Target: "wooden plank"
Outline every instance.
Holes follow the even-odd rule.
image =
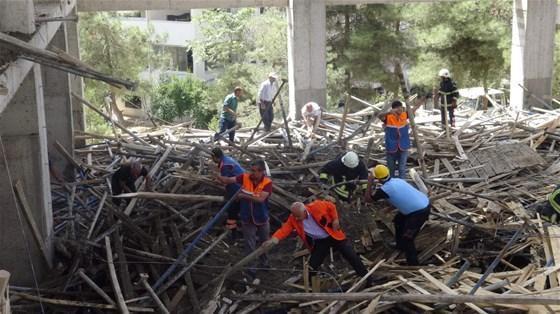
[[[553,226],[548,226],[548,230],[551,247],[551,251],[554,262],[556,266],[560,266],[560,228],[559,226],[551,225]],[[556,271],[556,276],[557,282],[560,282],[560,273]]]
[[[14,186],[16,194],[21,206],[20,206],[29,225],[36,243],[39,248],[46,263],[49,269],[52,269],[53,265],[48,253],[48,249],[43,238],[39,228],[34,218],[30,207],[24,192],[24,189],[21,181],[17,180]]]

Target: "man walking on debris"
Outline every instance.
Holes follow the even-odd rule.
[[[243,174],[245,171],[236,160],[229,156],[225,156],[223,152],[220,148],[217,147],[211,150],[212,156],[211,154],[212,159],[218,166],[220,176],[229,177],[236,177]],[[230,206],[227,211],[228,215],[226,222],[226,229],[231,230],[231,236],[234,241],[238,230],[237,221],[239,218],[240,205],[239,200],[235,200]],[[225,187],[224,201],[226,202],[230,200],[235,193],[242,187],[238,182],[227,184]]]
[[[317,103],[313,102],[309,102],[303,106],[301,111],[302,117],[306,126],[307,130],[307,137],[310,137],[316,130],[319,126],[321,119],[322,109]]]
[[[337,158],[329,162],[322,167],[319,172],[319,177],[322,183],[331,185],[353,180],[357,179],[366,181],[368,177],[368,171],[366,165],[361,161],[356,153],[352,151],[350,151],[336,157]],[[356,187],[356,183],[346,183],[334,187],[334,191],[341,200],[349,201]],[[367,183],[364,183],[360,186],[364,191],[367,187]]]
[[[297,234],[303,241],[306,247],[311,251],[311,255],[309,259],[310,277],[316,276],[320,266],[324,260],[329,254],[331,248],[340,252],[343,257],[347,260],[360,277],[367,275],[367,269],[353,249],[352,245],[341,228],[335,204],[327,201],[317,200],[306,205],[300,202],[294,202],[290,209],[291,213],[287,220],[272,236],[270,240],[266,241],[263,245],[267,247],[273,246],[281,240],[286,238],[295,230]],[[372,286],[372,279],[368,277],[367,281],[368,285]]]
[[[396,248],[404,252],[406,256],[407,264],[411,266],[419,265],[416,248],[414,242],[420,230],[429,217],[431,204],[428,197],[401,178],[392,178],[387,167],[383,165],[377,165],[373,171],[373,176],[381,182],[382,186],[373,193],[372,188],[372,180],[368,180],[368,187],[366,195],[366,201],[368,202],[385,199],[398,210],[394,220]]]
[[[219,141],[219,134],[224,133],[225,131],[235,127],[236,125],[238,101],[241,96],[243,92],[242,88],[238,86],[239,87],[235,87],[234,92],[230,94],[225,98],[219,122],[220,131],[214,135],[214,141]],[[235,130],[233,130],[228,133],[230,142],[234,142],[235,136]]]
[[[269,198],[272,193],[272,180],[265,175],[266,167],[264,160],[256,160],[251,165],[250,172],[233,177],[219,176],[218,180],[224,184],[232,184],[236,183],[241,185],[242,191],[238,196],[240,203],[240,217],[245,246],[245,254],[248,255],[256,249],[257,239],[259,244],[269,239],[270,226],[269,225]],[[263,253],[260,257],[261,266],[268,267],[268,262],[267,257]],[[249,270],[248,274],[252,277],[256,277],[256,270],[253,265]]]
[[[441,105],[440,107],[442,128],[445,128],[446,123],[445,122],[445,112],[443,107],[446,106],[448,114],[448,125],[455,127],[455,121],[454,110],[457,106],[457,101],[459,94],[456,84],[451,78],[450,73],[448,69],[441,69],[439,72],[440,82],[440,86],[438,92],[434,94],[434,105],[439,97]]]
[[[537,208],[537,212],[541,215],[542,219],[548,222],[555,224],[560,224],[560,185],[557,185],[555,190],[549,195],[547,200],[544,204],[539,204]]]
[[[272,101],[277,91],[276,83],[276,73],[270,72],[267,80],[261,82],[257,96],[258,97],[257,102],[259,109],[260,115],[262,119],[265,129],[267,132],[271,130],[271,125],[274,118],[273,107]]]
[[[401,101],[396,100],[392,102],[390,111],[380,113],[377,117],[384,122],[385,138],[385,143],[387,163],[390,170],[391,177],[396,177],[395,173],[398,163],[398,177],[405,180],[407,171],[406,166],[407,159],[410,146],[408,114],[404,105]],[[412,108],[412,113],[414,114],[421,104],[419,101],[418,105]]]
[[[135,182],[138,177],[143,176],[146,181],[146,186],[149,190],[151,186],[151,179],[148,174],[148,170],[144,167],[140,161],[135,161],[130,163],[124,164],[112,175],[111,182],[112,191],[113,195],[118,195],[124,193],[132,193],[136,192]],[[112,198],[113,202],[116,206],[120,206],[122,200],[118,198]],[[127,200],[128,205],[129,200]]]

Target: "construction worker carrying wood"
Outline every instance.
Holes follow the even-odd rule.
[[[145,178],[147,190],[151,188],[151,179],[148,174],[148,170],[144,167],[140,161],[134,161],[129,163],[123,164],[112,176],[111,181],[112,195],[118,195],[124,193],[132,193],[136,192],[135,182],[141,175]],[[113,202],[116,206],[120,206],[122,200],[118,198],[113,198]],[[127,204],[131,200],[126,200]]]
[[[436,94],[435,92],[434,105],[439,97],[441,105],[440,113],[441,111],[441,119],[442,127],[445,128],[446,124],[445,122],[446,118],[444,109],[444,105],[447,109],[448,115],[448,125],[455,126],[455,121],[454,110],[457,106],[457,102],[459,94],[456,84],[452,79],[450,73],[448,69],[442,69],[439,71],[440,83],[439,89]]]
[[[237,196],[240,202],[240,213],[241,229],[244,237],[245,253],[247,256],[256,249],[257,241],[259,244],[269,239],[270,226],[269,225],[269,199],[272,193],[272,180],[265,175],[267,167],[264,160],[257,160],[252,162],[249,173],[244,173],[235,177],[219,176],[218,180],[224,184],[240,184],[242,190]],[[261,266],[268,267],[268,260],[266,255],[260,255]],[[253,264],[248,273],[249,276],[254,278],[257,274]]]
[[[331,248],[339,252],[350,264],[359,276],[364,277],[367,273],[367,269],[353,249],[351,242],[346,236],[341,228],[337,210],[335,204],[329,201],[317,200],[306,205],[300,202],[295,202],[291,205],[290,214],[287,220],[272,236],[270,240],[266,241],[263,245],[267,248],[279,243],[279,241],[286,238],[295,230],[297,234],[311,253],[309,260],[310,273],[310,277],[315,276],[325,258],[329,255]],[[367,284],[372,285],[372,279],[368,278]]]
[[[319,126],[321,120],[322,110],[318,104],[314,102],[308,102],[302,107],[301,111],[302,117],[306,126],[307,130],[307,137],[311,136],[316,130]]]
[[[538,205],[536,211],[541,215],[542,219],[553,224],[560,224],[560,185],[557,185],[555,190],[549,195],[547,200],[543,203]]]
[[[260,84],[259,89],[257,95],[257,103],[259,107],[259,112],[266,131],[270,131],[274,116],[273,104],[272,101],[277,91],[276,81],[278,76],[272,72],[268,74],[268,79],[264,81]]]
[[[319,178],[322,183],[333,185],[357,179],[366,181],[368,177],[368,171],[366,166],[355,152],[349,151],[338,156],[333,160],[324,165],[319,172]],[[337,185],[333,189],[337,196],[342,200],[349,201],[356,187],[356,183],[348,182],[348,183]],[[360,188],[364,190],[367,188],[367,183],[360,184]]]
[[[366,195],[366,202],[377,201],[375,200],[385,199],[398,210],[394,220],[395,236],[396,248],[404,252],[406,256],[407,264],[411,266],[419,265],[416,248],[414,242],[420,230],[429,217],[431,207],[429,198],[404,180],[399,178],[392,178],[387,167],[383,165],[377,165],[373,170],[373,177],[381,182],[381,187],[374,192],[374,195],[372,190],[373,182],[372,178],[368,179],[368,189]]]
[[[229,177],[236,177],[243,174],[245,170],[234,158],[224,155],[223,151],[217,147],[211,150],[211,158],[218,166],[220,176]],[[238,230],[237,221],[239,218],[240,207],[239,200],[234,200],[227,210],[228,215],[226,221],[226,229],[231,230],[231,234],[232,240],[235,240],[237,235]],[[226,184],[225,189],[224,201],[226,202],[230,200],[235,193],[241,188],[241,184],[235,183]]]
[[[224,101],[220,118],[219,122],[219,126],[220,130],[214,136],[214,141],[219,141],[219,134],[223,133],[227,130],[234,128],[236,125],[237,113],[238,102],[243,93],[243,89],[239,86],[234,88],[234,92],[226,96]],[[232,130],[228,133],[230,142],[234,142],[235,136],[235,130]]]
[[[396,169],[398,169],[398,177],[404,179],[406,178],[407,171],[406,166],[408,154],[408,149],[410,148],[411,144],[409,136],[409,130],[408,113],[403,103],[399,100],[392,101],[391,110],[379,113],[378,118],[383,121],[385,133],[385,143],[387,163],[389,168],[391,177],[397,177],[395,174]],[[414,114],[421,104],[420,102],[411,109]]]

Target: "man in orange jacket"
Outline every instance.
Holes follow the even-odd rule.
[[[271,239],[267,241],[263,244],[266,248],[276,244],[281,240],[289,236],[294,229],[306,246],[311,252],[311,256],[309,260],[309,265],[311,269],[310,276],[315,276],[319,267],[332,248],[339,251],[342,255],[350,264],[359,276],[364,277],[367,273],[367,269],[353,249],[351,243],[341,229],[337,211],[334,203],[327,201],[317,200],[306,205],[300,202],[293,203],[290,208],[291,214],[286,222],[273,234]],[[371,278],[368,278],[368,285],[372,284]]]

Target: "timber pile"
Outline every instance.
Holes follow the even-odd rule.
[[[560,155],[556,141],[560,140],[560,111],[513,112],[506,108],[496,106],[487,113],[460,111],[457,126],[447,134],[435,123],[440,116],[421,110],[416,118],[416,131],[422,149],[411,149],[411,178],[428,190],[433,203],[433,215],[417,239],[420,261],[426,266],[414,267],[401,266],[405,258],[392,249],[392,217],[386,203],[366,204],[357,196],[351,203],[337,202],[343,225],[378,285],[366,289],[337,254],[326,258],[319,282],[305,281],[307,252],[295,240],[286,240],[269,252],[271,266],[258,272],[259,282],[246,282],[239,271],[255,254],[243,257],[241,240],[232,241],[220,222],[210,225],[222,205],[223,188],[212,179],[215,168],[209,157],[213,132],[196,129],[184,124],[132,131],[115,123],[113,136],[80,133],[75,136],[91,143],[70,156],[59,144],[58,148],[79,173],[73,182],[53,183],[54,226],[56,257],[51,276],[38,288],[10,287],[11,305],[14,312],[38,311],[39,303],[54,311],[77,312],[81,309],[116,310],[121,312],[238,313],[279,310],[292,313],[333,312],[389,312],[393,313],[446,310],[486,313],[496,308],[540,312],[560,310],[560,228],[546,225],[534,212],[534,205],[544,200],[554,187],[560,167]],[[319,167],[346,149],[356,150],[371,165],[384,160],[382,124],[373,116],[388,104],[371,104],[350,96],[351,102],[365,109],[341,113],[325,113],[317,134],[308,140],[301,122],[290,122],[291,148],[284,123],[274,124],[271,132],[254,134],[250,128],[236,130],[239,141],[221,147],[245,166],[254,158],[265,158],[275,186],[271,201],[271,229],[275,230],[286,217],[289,204],[294,201],[322,197],[317,181]],[[124,161],[139,157],[153,176],[154,191],[146,191],[141,180],[127,207],[114,206],[108,185],[112,174]]]

